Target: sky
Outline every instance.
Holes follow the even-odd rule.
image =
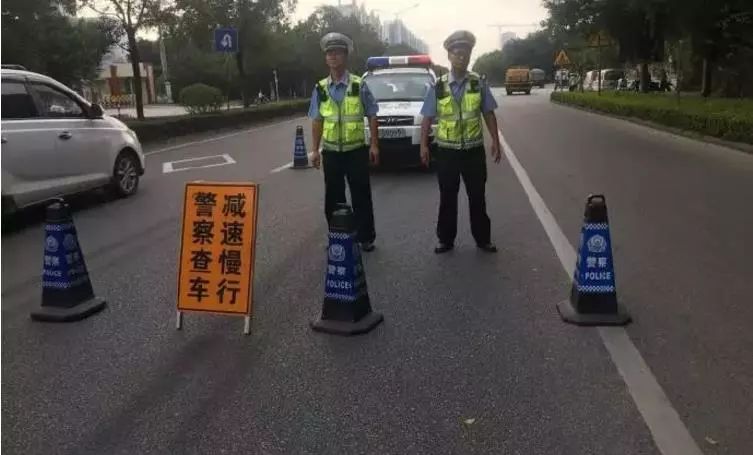
[[[401,14],[400,18],[412,32],[428,44],[433,62],[449,67],[446,52],[443,47],[443,42],[448,35],[459,29],[467,29],[476,35],[477,42],[471,61],[485,53],[498,49],[500,32],[514,32],[521,38],[539,28],[529,24],[537,24],[548,16],[540,0],[356,0],[359,6],[364,3],[368,11],[376,10],[382,21],[394,19],[395,13],[418,3],[417,7],[409,9]],[[298,0],[297,7],[292,16],[293,22],[306,19],[319,5],[337,5],[339,1],[346,5],[353,0]],[[157,39],[156,31],[151,31],[139,35],[149,39]],[[96,16],[91,10],[85,8],[78,13],[82,16]],[[498,28],[492,24],[512,25],[514,26]],[[468,13],[462,14],[456,13],[463,7]]]
[[[498,49],[500,32],[514,31],[521,38],[538,29],[537,26],[492,27],[493,24],[537,24],[546,17],[546,11],[539,0],[357,0],[358,5],[365,3],[367,11],[376,10],[382,21],[393,19],[395,13],[418,2],[418,6],[400,14],[400,18],[412,32],[425,41],[429,47],[432,60],[436,63],[448,66],[447,55],[442,43],[449,34],[458,29],[467,29],[476,35],[477,44],[474,50],[473,59],[484,53]],[[293,15],[293,21],[305,19],[318,5],[337,5],[339,0],[298,0],[298,5]],[[353,0],[341,0],[345,5]],[[465,13],[457,14],[462,9]]]

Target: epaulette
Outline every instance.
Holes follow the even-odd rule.
[[[350,96],[359,96],[360,94],[360,82],[359,82],[356,81],[351,84],[351,91]]]
[[[319,102],[326,102],[328,98],[328,95],[326,90],[324,90],[320,84],[315,84],[315,89],[317,92]]]

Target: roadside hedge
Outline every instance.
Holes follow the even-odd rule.
[[[706,99],[692,96],[682,97],[679,103],[675,97],[670,95],[615,92],[602,92],[601,97],[595,92],[554,92],[550,95],[552,101],[625,117],[631,117],[716,138],[753,144],[753,99]]]
[[[197,83],[185,87],[181,90],[179,95],[180,103],[185,106],[188,112],[193,115],[220,111],[223,100],[223,96],[221,91],[217,88],[201,83]]]
[[[303,114],[308,110],[309,102],[308,98],[292,101],[287,101],[242,109],[235,109],[228,111],[197,115],[188,115],[169,117],[159,117],[142,120],[129,120],[124,122],[135,131],[142,143],[157,141],[190,134],[238,127],[283,117]]]

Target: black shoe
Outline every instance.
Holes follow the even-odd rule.
[[[440,242],[435,248],[434,251],[436,254],[440,254],[445,253],[451,251],[454,247],[454,245],[450,243],[444,243]]]
[[[375,247],[374,242],[361,242],[360,247],[361,245],[361,250],[365,252],[369,252],[374,251]]]
[[[494,243],[488,242],[490,243],[488,243],[484,245],[477,245],[479,249],[485,252],[490,253],[496,253],[499,251]]]

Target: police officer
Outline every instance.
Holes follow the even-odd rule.
[[[461,176],[465,185],[468,196],[472,235],[478,247],[485,252],[496,253],[497,249],[490,239],[490,221],[486,211],[485,188],[487,174],[482,123],[482,117],[492,137],[491,156],[496,164],[501,161],[501,146],[499,141],[495,111],[497,106],[485,78],[468,70],[471,53],[476,41],[474,35],[467,31],[457,31],[449,36],[444,43],[451,66],[450,74],[441,75],[434,87],[427,91],[421,113],[424,117],[422,125],[421,154],[422,163],[427,167],[430,159],[429,134],[433,120],[437,116],[438,121],[435,137],[437,144],[435,161],[440,193],[440,202],[437,226],[438,243],[434,252],[440,254],[453,250],[457,229],[457,200]]]
[[[353,44],[350,38],[340,33],[328,33],[321,39],[320,46],[326,57],[326,63],[330,70],[329,76],[318,82],[314,89],[308,114],[312,121],[313,150],[311,154],[313,164],[317,169],[322,163],[325,182],[325,214],[329,223],[337,204],[345,202],[345,178],[350,189],[358,240],[363,251],[374,250],[375,230],[369,171],[369,161],[375,165],[379,164],[378,130],[377,118],[378,106],[371,92],[359,77],[348,72],[346,67],[348,55],[352,52]],[[369,118],[370,148],[366,144],[363,121],[364,116]],[[319,150],[321,144],[321,156]]]

